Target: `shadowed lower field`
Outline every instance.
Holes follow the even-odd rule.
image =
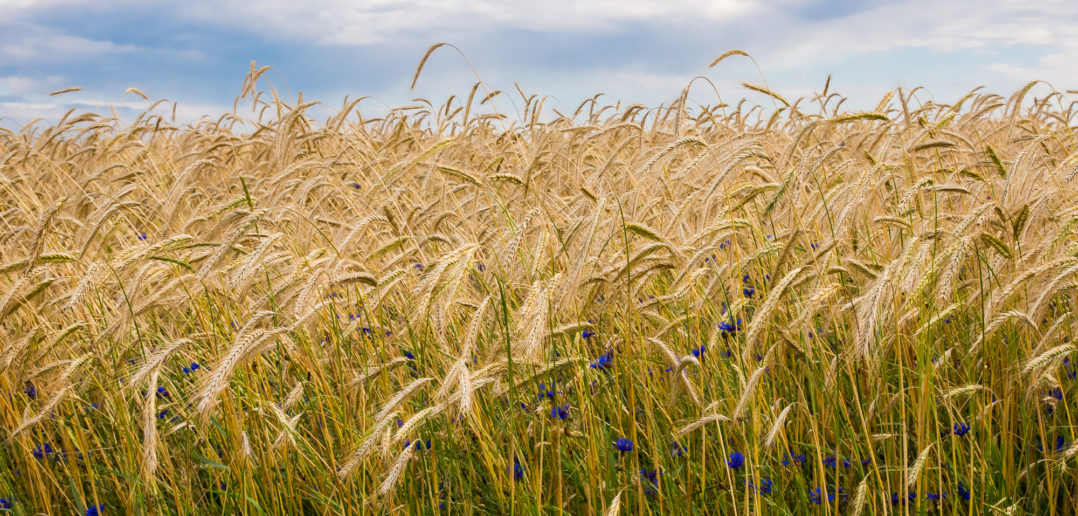
[[[250,120],[241,132],[236,115],[181,128],[150,114],[129,125],[88,113],[0,135],[0,496],[17,512],[198,513],[436,513],[705,514],[1072,513],[1076,510],[1073,311],[1078,267],[1078,164],[1069,95],[971,95],[947,105],[921,103],[906,91],[885,97],[872,113],[847,114],[829,93],[792,103],[763,88],[766,109],[735,106],[612,107],[589,101],[573,113],[541,121],[541,98],[514,96],[523,118],[500,118],[490,104],[508,105],[508,94],[474,92],[439,106],[423,101],[378,119],[362,119],[350,105],[325,122],[305,115],[309,106],[267,102],[253,71],[237,112]]]

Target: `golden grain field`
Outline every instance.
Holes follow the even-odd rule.
[[[574,111],[547,117],[543,98],[481,87],[439,104],[422,99],[377,118],[363,116],[353,100],[323,121],[308,114],[314,102],[284,100],[253,66],[233,114],[184,126],[149,111],[132,123],[80,111],[0,136],[0,512],[71,514],[732,514],[1074,514],[1078,509],[1074,335],[1078,256],[1078,160],[1073,97],[1034,83],[1008,97],[976,91],[947,105],[927,102],[915,91],[892,91],[868,112],[849,112],[833,91],[793,101],[763,85],[726,93],[756,99],[701,107],[684,94],[661,108],[587,101]]]

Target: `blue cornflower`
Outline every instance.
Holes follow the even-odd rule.
[[[182,368],[184,374],[190,374],[191,371],[189,367],[188,366],[184,366],[183,369]]]
[[[147,235],[145,232],[142,232],[136,236],[139,241],[144,241],[147,239]]]
[[[814,242],[810,244],[810,246],[812,250],[816,250],[818,248],[818,244]]]
[[[414,448],[417,450],[424,450],[424,443],[421,439],[414,442]],[[427,439],[425,443],[425,448],[429,450],[431,447],[431,440]],[[403,447],[406,448],[413,443],[410,440],[406,440]]]
[[[159,386],[156,391],[157,396],[162,398],[166,398],[170,397],[170,395],[166,388],[163,386]]]
[[[32,399],[36,399],[37,395],[36,389],[31,383],[27,382],[24,388],[24,392],[28,398]]]
[[[687,452],[687,448],[679,442],[675,441],[671,444],[671,456],[681,457]]]
[[[200,369],[200,364],[197,362],[192,361],[190,365],[190,369],[193,371]]]
[[[805,454],[786,454],[781,462],[783,466],[788,466],[791,464],[799,465],[807,461]]]
[[[596,361],[592,362],[589,367],[594,369],[603,370],[607,369],[612,366],[613,356],[613,351],[611,350],[599,356]]]
[[[424,268],[423,264],[416,263],[413,267],[418,270],[422,270]]]
[[[12,508],[12,504],[9,500],[2,498],[0,498],[0,510],[7,510]]]
[[[706,350],[706,345],[702,344],[698,348],[694,348],[690,350],[692,355],[697,358],[703,357],[702,356]]]
[[[961,481],[959,481],[957,487],[958,496],[964,500],[969,501],[971,497],[971,492],[965,487]]]
[[[411,360],[415,360],[415,357],[410,351],[406,350],[402,352],[404,353],[402,355]]]
[[[85,516],[99,516],[103,513],[104,507],[103,505],[95,505],[88,508],[85,513]]]
[[[734,452],[730,453],[727,462],[728,466],[732,469],[738,469],[742,467],[744,463],[744,455],[740,452]]]
[[[163,420],[167,415],[169,411],[167,408],[159,412],[158,416],[157,414],[158,419],[162,419]]]
[[[746,283],[750,280],[750,276],[749,274],[745,274],[742,279],[743,282]]]
[[[810,498],[812,502],[818,505],[822,505],[823,499],[826,498],[828,502],[832,502],[834,499],[834,494],[826,491],[821,491],[821,488],[818,487],[811,491],[810,492]]]
[[[539,385],[539,391],[537,397],[540,402],[545,398],[549,398],[553,399],[555,396],[555,391],[547,389],[544,383],[541,382]]]
[[[718,323],[718,327],[723,333],[725,337],[736,334],[740,329],[742,324],[742,320],[739,317],[735,323],[732,318],[728,321],[730,322],[722,321]]]
[[[1060,401],[1062,400],[1063,396],[1062,390],[1059,388],[1055,388],[1050,390],[1049,389],[1048,395],[1053,398]]]
[[[355,182],[351,183],[351,185],[354,189],[358,189],[360,188],[360,184],[358,182]]]
[[[931,501],[938,502],[946,498],[947,494],[946,492],[941,494],[931,493],[926,493],[926,500]]]
[[[765,495],[770,494],[772,490],[773,486],[773,482],[769,478],[765,478],[760,481],[759,491],[761,495]],[[752,479],[747,480],[747,486],[750,492],[756,491],[756,487]]]
[[[891,505],[904,505],[908,502],[914,502],[916,498],[915,493],[911,492],[905,497],[900,497],[898,493],[891,493]]]
[[[646,468],[642,468],[640,471],[641,476],[643,480],[646,480],[652,484],[652,486],[657,486],[658,476],[658,470],[647,470]]]
[[[862,458],[861,461],[862,466],[866,466],[872,463],[874,459],[870,458]]]
[[[626,438],[618,438],[614,443],[614,447],[621,452],[628,452],[633,450],[633,440]]]
[[[512,472],[514,480],[518,481],[523,479],[524,475],[525,466],[520,463],[519,458],[514,457],[514,463],[512,467]]]
[[[569,413],[569,406],[567,403],[566,405],[553,407],[551,411],[551,418],[557,420],[564,420],[568,417]]]
[[[37,446],[32,453],[33,456],[38,459],[42,459],[50,457],[54,452],[54,450],[50,443],[45,443],[45,444]]]
[[[747,287],[743,289],[743,294],[744,296],[750,298],[754,296],[755,290],[753,287]]]
[[[597,334],[593,331],[587,330],[583,330],[581,335],[583,339],[587,340]]]
[[[953,426],[953,433],[957,436],[965,436],[970,430],[970,426],[965,423],[955,423]]]

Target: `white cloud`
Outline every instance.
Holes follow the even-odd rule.
[[[0,36],[0,59],[18,62],[31,62],[38,64],[45,62],[63,62],[106,54],[125,53],[136,51],[137,47],[130,45],[124,45],[67,34],[51,28],[28,23],[20,27],[19,31],[13,35]]]
[[[919,48],[943,51],[971,50],[1014,45],[1054,45],[1074,38],[1078,31],[1073,25],[1059,22],[1078,18],[1078,3],[1055,0],[1031,2],[1010,0],[991,2],[972,0],[951,0],[944,2],[933,0],[903,0],[816,23],[804,23],[788,18],[780,22],[785,28],[772,34],[778,37],[762,38],[759,43],[770,66],[787,66],[807,62],[832,61],[843,56],[908,48]]]
[[[388,41],[407,33],[431,37],[437,33],[471,33],[496,30],[517,29],[558,32],[604,31],[616,28],[627,22],[661,23],[673,19],[733,21],[759,11],[758,3],[747,0],[670,0],[659,2],[644,0],[553,0],[542,2],[523,0],[377,0],[362,2],[343,0],[328,0],[316,3],[275,0],[260,3],[256,10],[246,1],[228,0],[223,2],[182,4],[178,9],[185,16],[210,23],[237,26],[325,44],[358,45]]]

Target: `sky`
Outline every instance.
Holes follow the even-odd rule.
[[[601,100],[657,106],[672,101],[698,75],[712,80],[716,89],[697,79],[690,91],[691,104],[735,103],[743,97],[763,105],[770,100],[743,87],[741,83],[763,84],[791,99],[820,92],[829,75],[832,89],[849,98],[850,109],[871,109],[889,89],[922,86],[918,99],[950,104],[977,86],[1005,96],[1039,78],[1034,94],[1078,88],[1078,2],[1049,0],[830,0],[546,0],[323,0],[319,1],[157,0],[0,0],[0,126],[16,128],[38,117],[54,122],[71,107],[106,114],[110,108],[128,120],[160,98],[177,103],[177,117],[181,124],[231,111],[252,61],[271,68],[264,78],[285,100],[294,101],[298,92],[333,109],[348,98],[369,97],[358,105],[364,116],[423,97],[439,105],[451,95],[466,96],[478,76],[489,90],[515,92],[505,100],[519,99],[514,82],[528,94],[547,96],[546,107],[569,113],[585,99],[602,92]],[[438,42],[452,43],[460,52],[443,46],[430,58],[414,90],[408,89],[415,69],[428,48]],[[749,52],[753,61],[736,55],[709,69],[712,60],[733,48]],[[74,85],[84,90],[55,96],[48,93]],[[149,101],[125,90],[133,87],[147,94]]]

